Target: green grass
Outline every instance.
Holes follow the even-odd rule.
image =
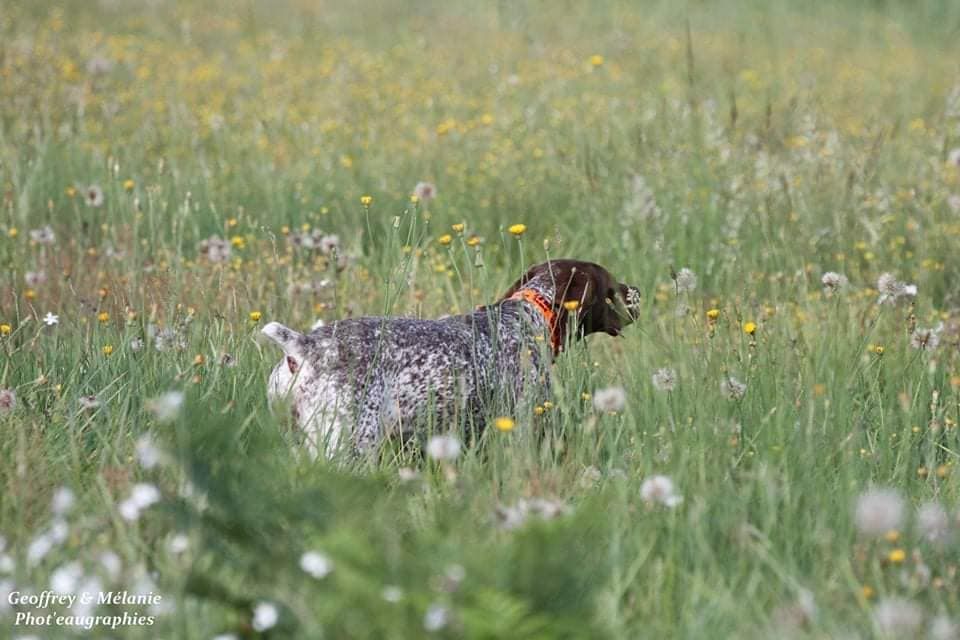
[[[923,608],[922,638],[938,616],[960,615],[957,542],[927,541],[913,511],[930,500],[945,506],[955,530],[960,389],[957,243],[960,169],[949,161],[960,142],[957,63],[960,8],[949,2],[598,2],[452,3],[383,1],[355,7],[286,2],[143,4],[13,2],[0,17],[0,388],[16,391],[17,407],[0,415],[0,590],[44,590],[71,565],[106,589],[162,592],[165,612],[105,606],[96,613],[157,615],[153,625],[81,632],[91,637],[164,638],[262,637],[251,625],[256,603],[275,603],[280,617],[263,638],[553,638],[884,637],[876,616],[887,598],[903,598]],[[517,416],[513,432],[488,431],[451,464],[390,448],[379,459],[311,461],[298,454],[294,426],[267,406],[265,382],[280,353],[257,336],[271,319],[299,328],[362,313],[435,317],[494,300],[531,264],[554,256],[597,261],[644,292],[643,317],[618,340],[598,335],[570,348],[554,366],[552,407]],[[853,504],[872,486],[894,487],[906,498],[907,515],[896,534],[874,539],[856,529]],[[28,551],[56,521],[50,499],[64,485],[76,494],[65,534],[39,562]],[[561,506],[561,515],[504,528],[503,510],[539,498]],[[657,474],[670,477],[684,501],[674,509],[643,502],[640,485]],[[877,279],[885,271],[919,287],[916,298],[878,305]],[[138,482],[156,485],[163,499],[129,521],[120,507]],[[306,230],[340,238],[336,254],[291,247],[289,238]],[[66,629],[24,629],[0,601],[0,624],[10,636],[77,637]],[[596,411],[589,394],[622,386],[628,402],[616,415]],[[159,420],[150,403],[167,391],[183,391],[185,404],[172,422]],[[334,571],[316,580],[298,566],[310,549],[327,554]],[[198,245],[215,234],[233,245],[229,260],[213,264]],[[167,452],[162,465],[144,469],[136,450],[145,435]],[[940,327],[937,350],[916,350],[909,344],[914,329]],[[657,391],[650,376],[661,367],[675,368],[680,382],[671,392]],[[421,179],[437,184],[437,200],[413,204],[409,193]],[[827,296],[820,279],[829,270],[847,275],[849,287]],[[698,275],[694,291],[678,292],[670,276],[684,267]],[[743,399],[728,399],[720,389],[728,375],[748,385]],[[29,231],[50,224],[57,237],[53,245],[32,243]],[[155,335],[174,329],[179,344],[158,351]],[[809,593],[817,615],[791,624]],[[89,184],[103,188],[103,206],[84,204]],[[121,560],[115,574],[99,560],[107,551]],[[515,222],[529,227],[520,239],[506,231]],[[429,611],[443,628],[425,631]]]

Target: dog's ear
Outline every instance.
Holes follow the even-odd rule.
[[[305,350],[304,348],[306,339],[304,335],[277,322],[270,322],[260,331],[270,338],[280,346],[285,355],[287,365],[291,373],[296,373],[304,360]]]

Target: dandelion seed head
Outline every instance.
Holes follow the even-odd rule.
[[[148,408],[154,415],[159,422],[163,423],[170,422],[176,419],[179,415],[183,405],[185,396],[183,392],[175,390],[166,392],[158,397],[148,402]]]
[[[333,571],[334,566],[332,561],[327,555],[317,551],[309,551],[302,554],[300,561],[300,566],[303,571],[314,578],[321,579],[325,577]]]
[[[903,520],[904,508],[904,501],[897,490],[886,488],[875,488],[865,492],[858,497],[854,510],[854,521],[857,528],[864,536],[879,537],[890,531],[899,529]]]
[[[720,384],[721,393],[729,399],[734,400],[741,400],[745,395],[747,389],[747,385],[733,377],[727,376]]]
[[[677,380],[677,374],[675,370],[671,368],[660,368],[655,371],[652,376],[652,383],[655,389],[659,391],[669,392],[674,390],[676,388]]]
[[[449,624],[451,615],[449,608],[442,604],[438,603],[433,603],[428,608],[424,616],[423,623],[424,629],[429,632],[433,632],[440,631]]]
[[[431,437],[428,441],[426,450],[429,457],[436,461],[450,461],[454,460],[459,456],[461,449],[461,444],[459,439],[451,434],[446,435],[436,435]]]
[[[262,601],[255,605],[253,611],[252,626],[255,631],[259,632],[263,632],[272,628],[276,625],[279,619],[279,610],[273,603]]]
[[[691,292],[695,290],[697,286],[697,278],[694,272],[688,268],[683,268],[674,275],[675,286],[678,293],[682,293]]]
[[[593,406],[598,411],[608,413],[614,413],[622,411],[626,404],[626,393],[623,388],[618,386],[595,390],[593,397]]]
[[[101,187],[95,184],[91,184],[85,189],[84,196],[84,200],[87,206],[96,208],[102,206],[105,201],[105,195]]]
[[[679,505],[683,500],[682,496],[676,493],[673,482],[669,477],[662,475],[654,475],[644,480],[641,485],[640,490],[641,497],[647,504],[660,504],[669,508],[673,508]]]
[[[0,389],[0,415],[13,412],[16,408],[17,404],[17,399],[15,391],[12,389]]]
[[[916,603],[905,598],[889,597],[879,601],[873,609],[873,618],[876,625],[882,632],[893,637],[912,637],[923,622],[924,616],[923,609]]]
[[[950,519],[944,507],[936,502],[928,502],[921,505],[917,512],[916,523],[917,529],[921,536],[926,540],[933,543],[943,543],[947,542],[951,535],[950,526]]]
[[[71,510],[75,502],[75,496],[73,491],[68,487],[60,487],[55,491],[52,499],[51,508],[53,513],[60,516],[65,515]]]
[[[842,274],[834,272],[825,272],[821,278],[821,282],[825,293],[831,294],[839,291],[847,286],[848,280],[846,276]]]

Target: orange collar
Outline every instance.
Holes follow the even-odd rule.
[[[562,337],[559,332],[559,324],[555,322],[556,319],[555,314],[548,300],[538,292],[532,289],[521,289],[510,296],[510,300],[522,300],[530,303],[541,313],[548,328],[550,335],[550,341],[554,354],[559,353],[562,345]]]

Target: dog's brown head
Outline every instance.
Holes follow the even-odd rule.
[[[562,337],[567,333],[568,320],[574,318],[574,336],[581,338],[591,333],[604,332],[612,336],[620,335],[622,329],[638,318],[640,306],[640,292],[638,288],[620,282],[601,266],[594,263],[569,259],[558,259],[533,266],[515,283],[507,291],[500,300],[513,297],[524,290],[533,290],[546,301],[554,315],[554,334]]]

